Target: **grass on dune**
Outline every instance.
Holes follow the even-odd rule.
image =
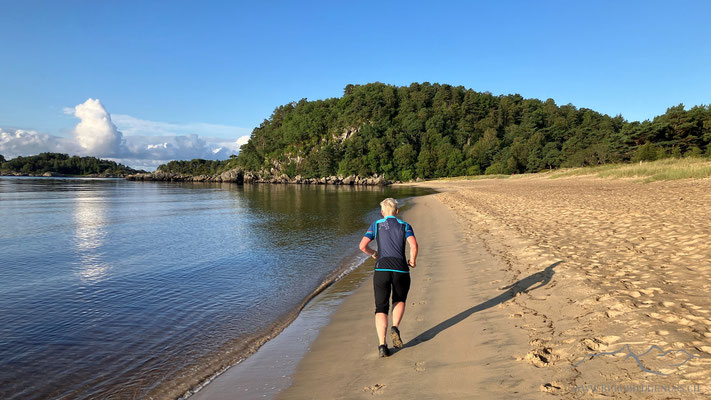
[[[689,157],[685,158],[669,158],[655,161],[621,164],[607,164],[589,167],[569,168],[543,172],[508,175],[502,174],[464,176],[434,179],[440,181],[480,180],[485,179],[513,179],[525,177],[535,177],[560,178],[578,176],[595,176],[603,178],[637,178],[643,182],[661,181],[694,178],[698,179],[711,177],[711,159],[696,157]]]
[[[503,174],[491,174],[489,175],[478,175],[462,176],[439,178],[433,180],[442,181],[449,181],[470,180],[493,179],[507,179],[515,176],[532,175],[530,174],[509,175]]]
[[[638,178],[645,182],[672,180],[691,178],[701,179],[711,177],[711,160],[704,158],[670,158],[655,161],[626,164],[608,164],[599,166],[576,168],[556,171],[550,174],[550,178],[556,178],[585,175],[592,175],[604,178]]]

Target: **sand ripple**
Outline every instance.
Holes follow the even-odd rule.
[[[706,395],[711,388],[711,298],[707,295],[711,284],[711,180],[686,180],[643,184],[630,181],[589,178],[549,179],[533,177],[517,179],[427,183],[447,191],[436,196],[458,213],[470,237],[484,240],[489,250],[509,265],[509,284],[554,262],[562,261],[551,283],[531,294],[523,293],[508,304],[511,318],[524,319],[520,326],[529,330],[531,351],[518,358],[539,368],[555,368],[555,380],[541,383],[541,391],[552,393],[568,390],[566,397],[586,396],[569,392],[574,385],[643,383],[666,384],[697,384]],[[638,356],[654,345],[665,350],[684,350],[696,356],[679,366],[686,356],[676,351],[663,356],[650,353],[636,360],[623,352],[591,358],[576,367],[570,368],[589,353],[613,352],[625,345]],[[633,398],[638,396],[618,393],[612,397]],[[657,394],[645,393],[654,399]]]

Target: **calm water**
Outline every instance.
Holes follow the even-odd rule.
[[[9,399],[110,397],[114,398],[177,397],[205,377],[238,360],[254,337],[259,338],[294,309],[335,271],[350,268],[363,260],[355,248],[370,219],[374,218],[380,200],[385,197],[403,198],[425,193],[412,188],[369,188],[285,185],[178,184],[111,180],[0,178],[0,398]]]

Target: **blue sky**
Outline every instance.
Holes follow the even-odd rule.
[[[571,103],[632,120],[651,118],[675,104],[697,105],[711,103],[711,23],[711,2],[554,1],[442,2],[261,2],[131,1],[111,2],[59,1],[33,2],[2,1],[1,9],[3,32],[0,38],[0,128],[31,130],[60,137],[70,136],[79,120],[66,111],[92,98],[100,100],[125,136],[186,134],[236,140],[268,117],[277,105],[303,98],[316,99],[340,96],[346,84],[378,81],[398,85],[427,81],[453,84],[496,94],[519,93],[525,97],[552,98],[559,104]],[[147,122],[132,132],[125,121]],[[154,134],[151,127],[164,127]]]

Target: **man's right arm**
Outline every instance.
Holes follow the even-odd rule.
[[[360,243],[359,248],[362,251],[375,259],[377,256],[377,252],[369,247],[368,244],[375,238],[377,227],[376,223],[373,223],[365,234]]]
[[[367,237],[363,237],[358,248],[362,251],[372,257],[375,258],[377,257],[377,251],[371,249],[368,245],[371,241],[372,240]]]

